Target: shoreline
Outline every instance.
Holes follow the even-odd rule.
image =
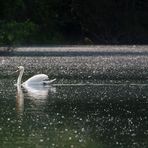
[[[113,55],[120,56],[148,56],[148,45],[144,46],[145,45],[121,45],[123,46],[117,45],[81,45],[79,46],[75,45],[71,46],[67,45],[68,46],[59,46],[41,47],[17,47],[10,50],[9,50],[4,49],[7,47],[0,47],[0,56],[65,56],[63,57],[68,56],[115,56]]]

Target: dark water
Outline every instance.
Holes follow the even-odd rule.
[[[98,84],[72,84],[74,81],[67,80],[71,85],[54,84],[53,86],[49,87],[48,93],[42,93],[35,95],[36,93],[27,92],[26,90],[22,89],[23,93],[18,94],[15,86],[14,85],[14,80],[10,79],[1,79],[0,86],[0,145],[7,148],[12,147],[31,147],[63,147],[92,148],[125,147],[148,147],[147,139],[148,135],[148,84],[133,83],[133,84],[124,83],[116,84],[114,82],[103,84],[103,81]]]
[[[98,55],[94,55],[97,49],[90,56],[88,51],[80,57],[76,51],[76,55],[63,53],[66,55],[36,56],[25,56],[21,55],[17,56],[0,56],[0,148],[53,148],[148,148],[148,82],[147,78],[148,74],[148,60],[147,51],[141,48],[131,52],[131,50],[121,48],[121,51],[117,49],[113,50],[109,50],[110,54],[103,52],[99,50]],[[17,66],[22,65],[25,67],[24,80],[37,73],[46,73],[51,79],[56,77],[56,81],[52,86],[46,87],[38,87],[34,89],[30,88],[28,90],[21,88],[17,89],[14,85],[16,82],[17,76],[14,72]],[[123,51],[129,51],[124,53]],[[61,54],[61,52],[56,53]]]

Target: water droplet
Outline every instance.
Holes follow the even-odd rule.
[[[82,118],[78,119],[81,121],[82,121]]]
[[[52,125],[54,123],[51,122],[48,124]]]
[[[77,132],[75,129],[74,133],[76,134]]]
[[[81,139],[79,139],[80,144],[82,142],[84,141]]]
[[[43,129],[47,129],[47,127],[43,127]]]
[[[71,138],[73,137],[69,137],[69,140],[73,139]]]
[[[65,131],[68,131],[68,129],[65,129]]]
[[[83,128],[80,130],[83,132],[86,130]]]
[[[134,133],[130,135],[133,137],[137,135]]]
[[[43,142],[45,140],[41,139],[40,138],[40,142]]]

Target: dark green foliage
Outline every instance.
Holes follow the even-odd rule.
[[[1,0],[0,9],[0,44],[14,45],[35,44],[73,44],[86,43],[90,44],[94,43],[109,44],[113,43],[115,44],[148,43],[148,20],[145,18],[148,18],[148,2],[145,0],[92,0],[84,0],[86,1],[78,0],[12,0]]]
[[[83,29],[83,33],[96,43],[113,43],[117,44],[118,43],[147,43],[148,41],[148,22],[146,18],[148,18],[148,1],[144,0],[123,0],[125,1],[119,0],[100,0],[96,1],[88,0],[83,1],[77,0],[73,0],[73,6],[81,23],[81,25]]]
[[[33,23],[28,21],[24,22],[18,22],[20,23],[13,21],[9,22],[2,22],[0,25],[0,44],[3,45],[17,45],[24,44],[33,43],[33,39],[37,38],[36,37],[36,34],[38,30],[38,26],[34,24]]]

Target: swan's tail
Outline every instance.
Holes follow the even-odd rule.
[[[55,81],[57,80],[55,79],[51,79],[53,80],[45,81],[44,82],[45,86],[46,84],[50,84],[54,82]]]

